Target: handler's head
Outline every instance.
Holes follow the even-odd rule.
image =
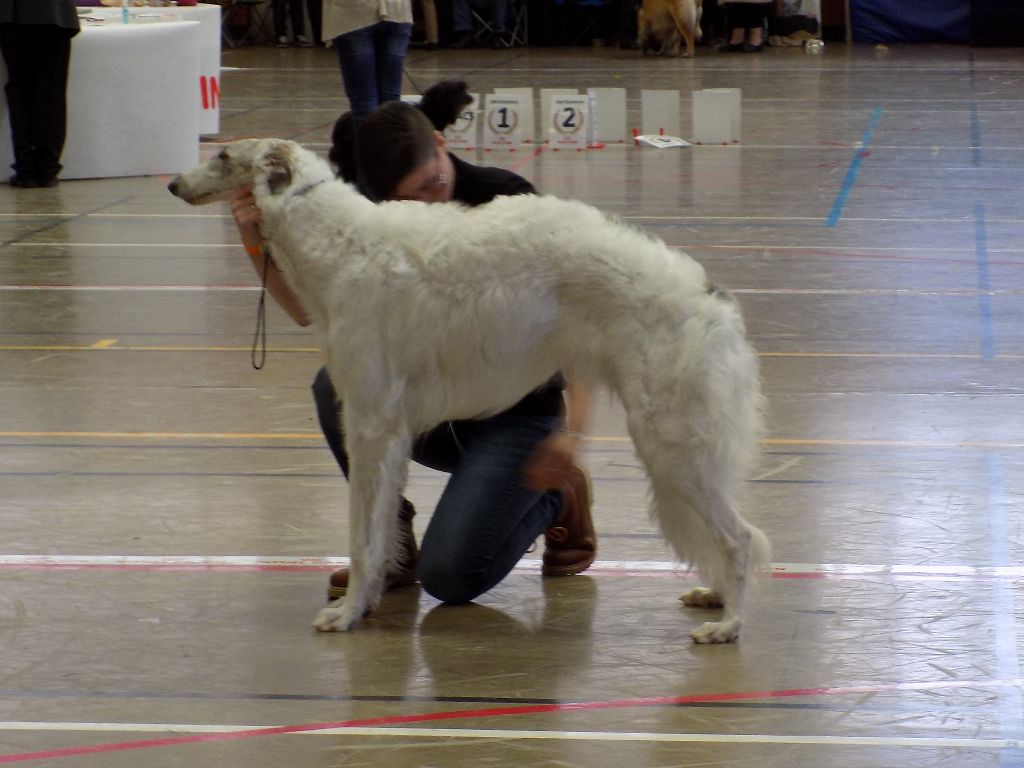
[[[454,186],[454,172],[443,135],[435,130],[429,119],[415,106],[396,101],[386,103],[369,115],[358,128],[356,140],[360,178],[366,193],[375,200],[400,199],[427,202],[445,202],[451,200]]]

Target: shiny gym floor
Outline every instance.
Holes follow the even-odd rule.
[[[616,406],[602,401],[584,457],[594,475],[600,560],[585,576],[542,581],[538,551],[475,605],[444,607],[414,587],[388,595],[381,610],[350,634],[320,635],[310,630],[330,571],[348,554],[345,485],[316,428],[309,386],[319,361],[310,335],[271,307],[267,364],[258,372],[250,364],[258,285],[223,205],[191,209],[165,192],[166,177],[71,181],[51,190],[0,189],[0,762],[50,766],[563,767],[739,767],[834,768],[1024,766],[1024,509],[1024,57],[1019,50],[829,44],[820,57],[793,48],[731,56],[700,47],[694,60],[646,59],[617,47],[410,52],[408,92],[457,75],[485,94],[494,86],[627,87],[630,125],[637,124],[642,88],[679,88],[685,137],[692,89],[723,86],[743,88],[743,144],[659,150],[624,145],[586,152],[470,152],[470,160],[516,169],[547,192],[592,202],[686,250],[739,296],[762,363],[770,420],[762,464],[749,480],[745,514],[774,541],[773,572],[756,593],[739,643],[711,648],[691,645],[687,632],[715,613],[683,608],[676,597],[697,580],[675,565],[645,515],[645,484]],[[206,143],[249,135],[283,136],[325,150],[332,121],[346,107],[332,51],[249,47],[224,53],[222,133]],[[413,465],[409,490],[422,532],[445,478]]]

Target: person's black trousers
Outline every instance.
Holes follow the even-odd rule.
[[[13,167],[18,177],[39,181],[47,181],[56,177],[61,169],[60,159],[66,137],[66,95],[72,31],[57,26],[37,25],[0,24],[0,47],[8,72],[8,81],[5,87],[15,162]]]

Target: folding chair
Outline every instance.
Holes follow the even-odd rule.
[[[528,0],[510,0],[509,5],[508,43],[509,47],[518,46],[528,46]]]
[[[528,23],[527,8],[528,0],[508,0],[505,37],[501,42],[502,47],[528,46]],[[494,30],[490,20],[486,18],[471,4],[470,9],[474,25],[473,38],[478,42],[493,36]]]
[[[220,0],[223,9],[222,20],[222,39],[226,46],[233,48],[248,44],[254,44],[262,38],[273,40],[273,33],[267,19],[271,0]],[[234,31],[241,29],[241,34]]]

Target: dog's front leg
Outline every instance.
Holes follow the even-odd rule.
[[[379,604],[384,591],[386,571],[394,558],[400,494],[404,487],[411,442],[408,432],[398,421],[388,421],[386,430],[346,423],[346,444],[350,458],[350,535],[351,559],[349,585],[345,597],[332,602],[318,613],[313,625],[320,631],[346,631]]]

